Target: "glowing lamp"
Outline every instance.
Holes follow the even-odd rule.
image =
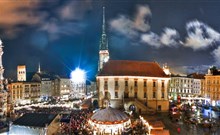
[[[85,83],[86,79],[86,72],[83,70],[79,68],[76,68],[75,70],[71,72],[71,81],[77,84],[84,83]]]

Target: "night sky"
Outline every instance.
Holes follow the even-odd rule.
[[[0,0],[0,38],[4,44],[3,64],[5,71],[4,77],[11,78],[16,77],[16,68],[18,64],[25,64],[28,72],[37,71],[38,63],[41,62],[41,69],[45,71],[51,71],[63,76],[69,76],[70,72],[77,67],[79,67],[87,71],[89,79],[94,78],[97,70],[99,43],[101,35],[102,21],[102,7],[106,6],[106,26],[109,45],[110,59],[126,60],[157,61],[160,65],[167,63],[173,72],[177,73],[206,72],[207,68],[212,65],[220,66],[220,7],[220,1],[214,0],[105,0],[35,0]]]

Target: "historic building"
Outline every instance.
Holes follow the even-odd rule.
[[[40,92],[41,86],[40,82],[13,82],[8,85],[8,86],[10,93],[12,102],[14,105],[25,104],[29,104],[34,102],[38,102],[40,99]]]
[[[212,68],[208,69],[208,73],[205,76],[205,96],[208,100],[209,98],[209,103],[213,105],[217,105],[216,104],[220,105],[220,71],[215,67],[210,67]]]
[[[17,81],[26,81],[26,66],[24,65],[18,65],[17,68]]]
[[[107,61],[108,63],[109,57],[108,42],[107,34],[106,33],[105,28],[106,30],[105,25],[105,7],[103,7],[103,20],[102,29],[102,33],[100,42],[99,53],[99,58],[98,71],[100,71],[103,67],[103,66]]]
[[[105,64],[103,68],[99,73],[97,77],[97,84],[99,96],[99,103],[100,107],[105,107],[109,102],[111,107],[118,108],[124,107],[127,111],[133,105],[137,111],[142,112],[147,111],[147,107],[153,108],[158,111],[167,111],[169,106],[168,95],[168,85],[170,77],[166,75],[158,63],[154,62],[133,61],[119,60],[111,60]]]

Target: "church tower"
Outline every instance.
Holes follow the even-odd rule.
[[[1,39],[0,42],[0,88],[2,91],[4,87],[3,84],[4,76],[3,78],[4,69],[2,63],[3,47]]]
[[[103,67],[103,66],[107,61],[108,63],[109,58],[108,43],[107,37],[105,29],[105,7],[103,7],[103,20],[102,29],[102,33],[100,42],[99,53],[99,64],[98,71],[100,71]]]

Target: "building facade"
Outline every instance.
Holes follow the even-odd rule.
[[[204,93],[205,97],[208,99],[208,104],[215,106],[216,104],[219,105],[220,105],[220,71],[215,68],[217,67],[210,67],[212,68],[208,69],[208,73],[205,76],[205,95]]]
[[[12,104],[15,105],[24,104],[28,104],[32,103],[37,102],[40,100],[40,94],[41,84],[38,82],[13,82],[8,85],[8,87],[10,92]]]
[[[100,71],[97,77],[96,76],[97,81],[97,85],[99,97],[98,96],[99,102],[99,107],[105,107],[108,103],[115,108],[119,108],[124,107],[127,111],[133,104],[137,111],[142,112],[147,110],[146,107],[152,108],[158,111],[167,111],[169,103],[168,100],[168,84],[170,77],[166,75],[157,63],[153,62],[128,61],[115,60],[111,60],[105,64],[101,72]]]
[[[26,66],[24,65],[18,65],[17,68],[17,81],[26,81]]]

